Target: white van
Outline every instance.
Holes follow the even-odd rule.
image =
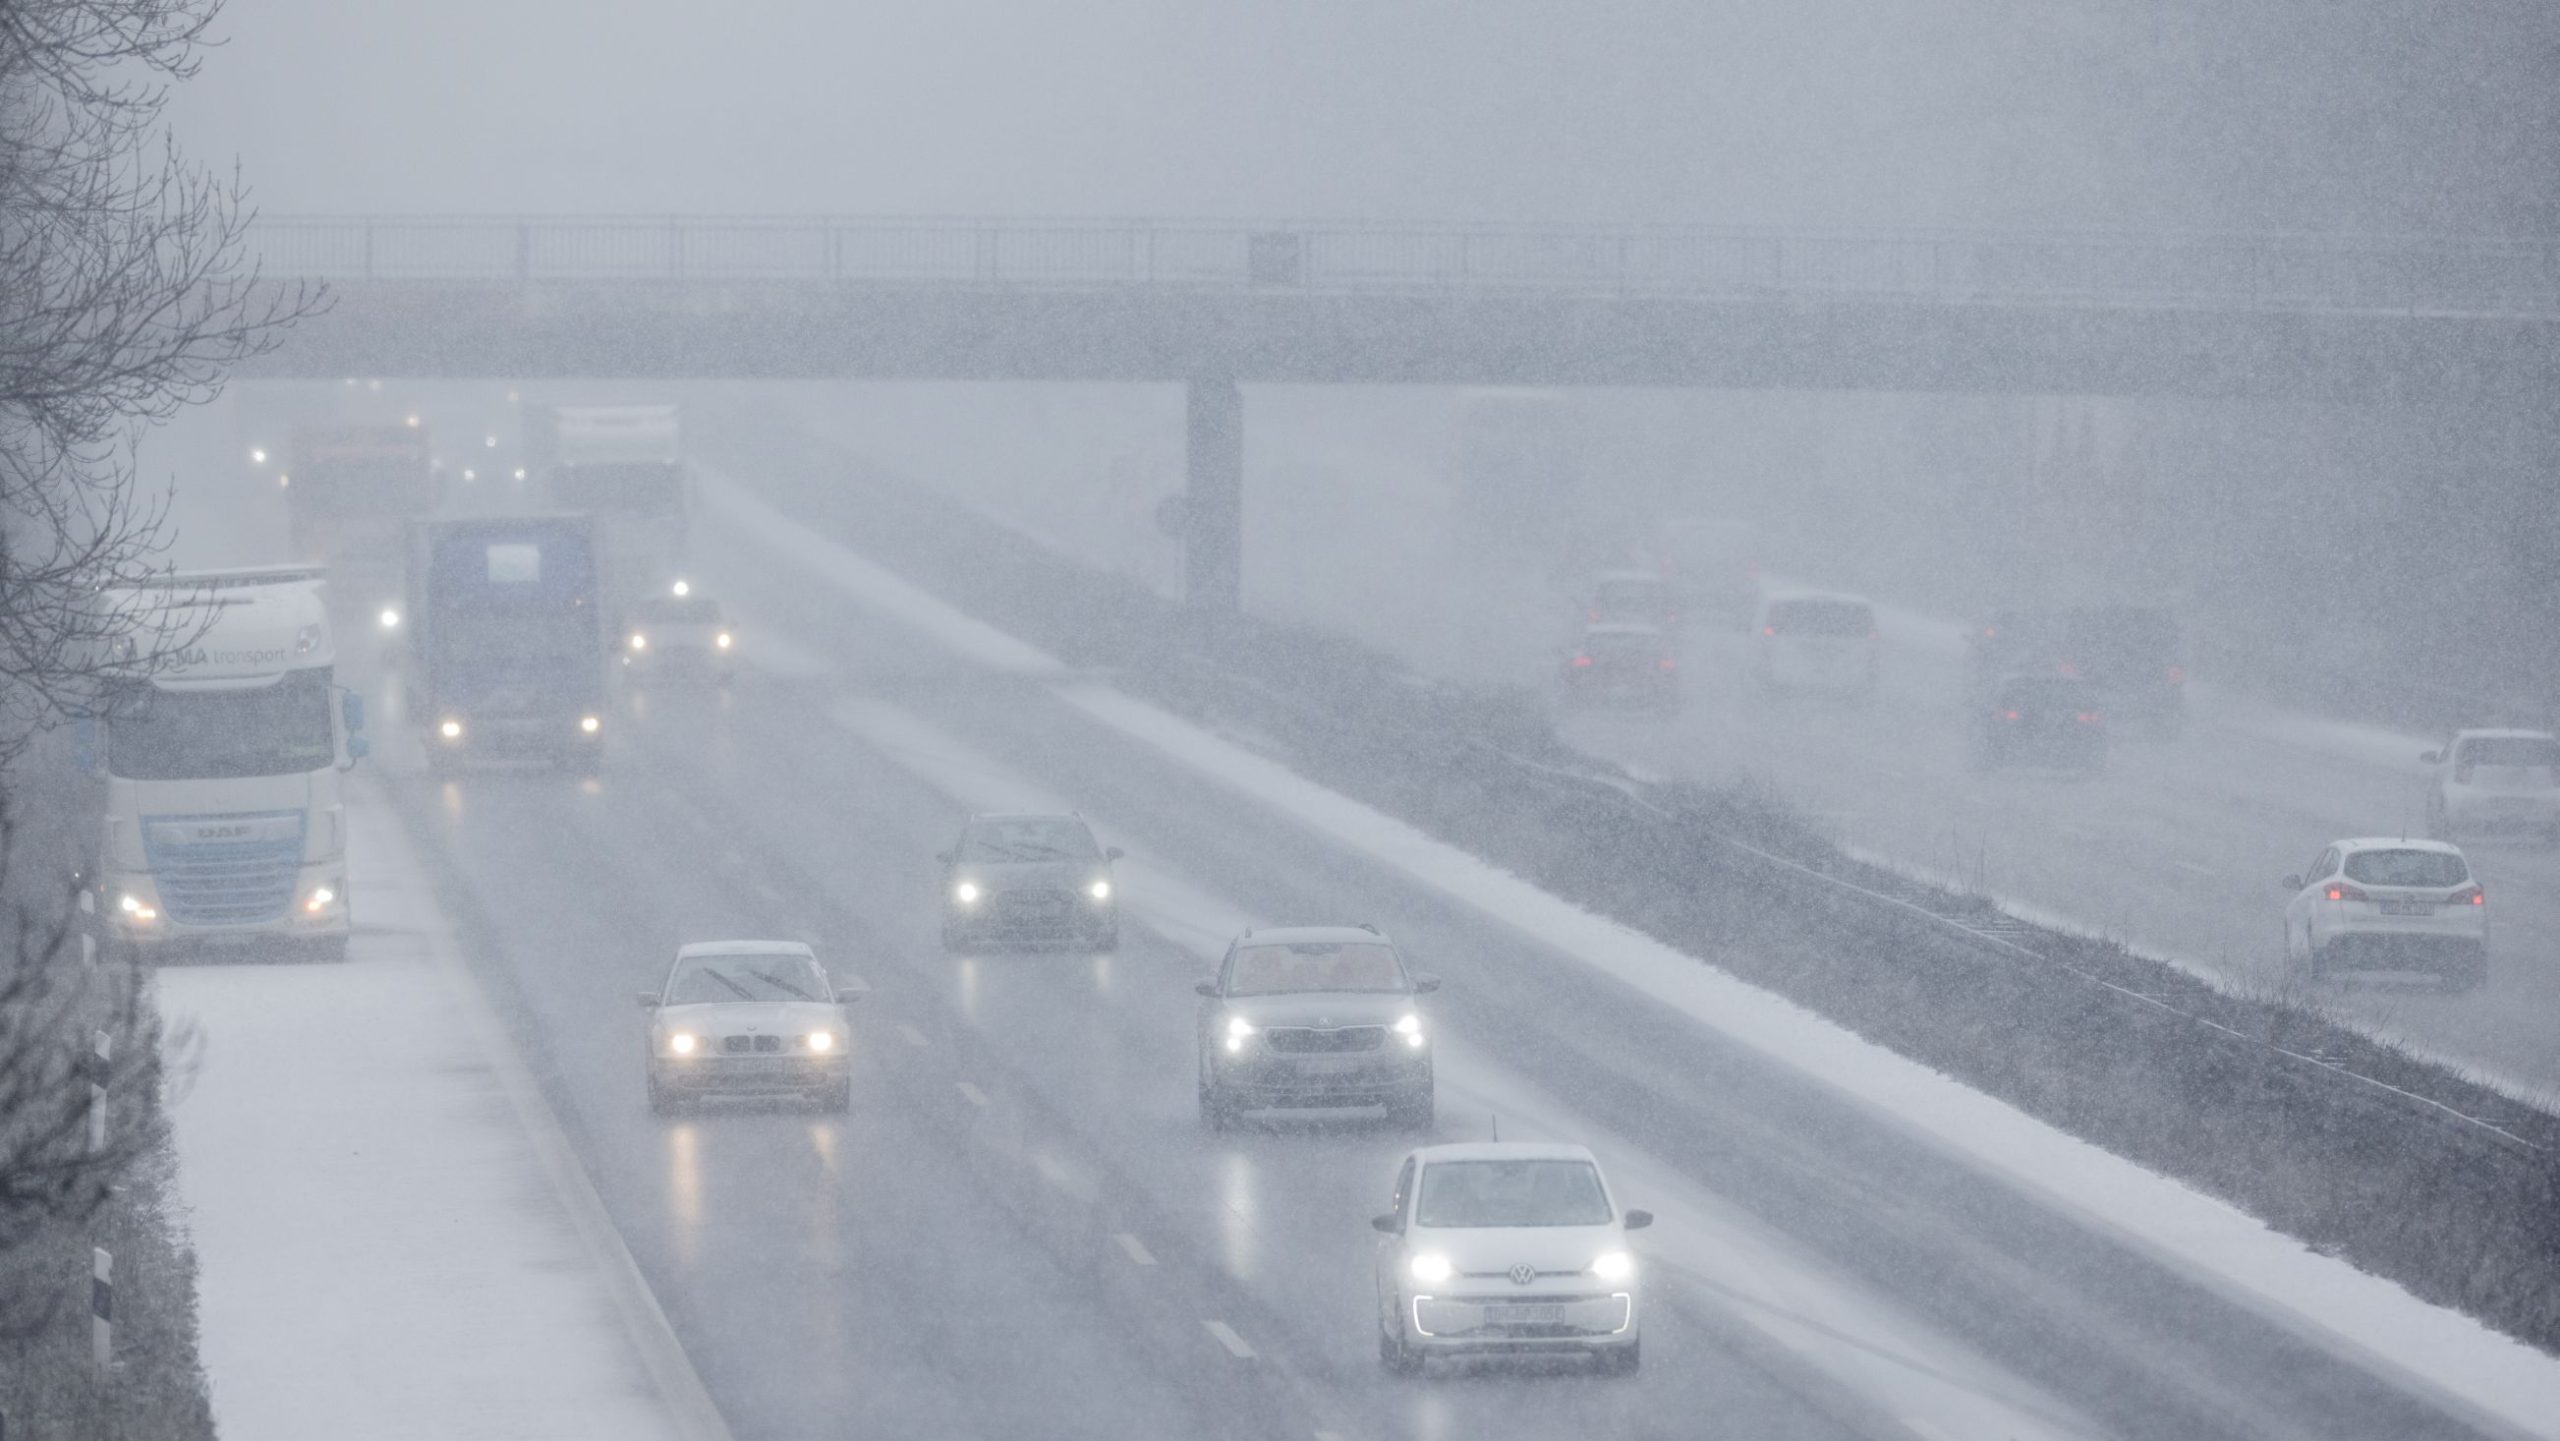
[[[1755,677],[1764,688],[1816,690],[1865,696],[1874,692],[1878,677],[1880,642],[1874,608],[1867,599],[1854,595],[1800,591],[1771,594],[1758,608],[1755,629]]]
[[[2560,843],[2560,740],[2548,732],[2507,729],[2477,729],[2458,732],[2443,749],[2426,752],[2420,759],[2434,769],[2427,800],[2428,834],[2443,841],[2467,834],[2525,834]]]

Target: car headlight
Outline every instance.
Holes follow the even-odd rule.
[[[380,611],[378,618],[380,627],[385,630],[393,630],[399,626],[401,618],[399,611],[395,608],[387,607]]]
[[[579,725],[582,732],[589,735],[597,734],[600,730],[600,717],[592,714],[581,716]]]
[[[981,897],[983,893],[980,887],[973,881],[961,880],[953,888],[953,898],[962,905],[974,905]]]
[[[812,1052],[823,1053],[831,1051],[834,1047],[835,1039],[830,1032],[821,1031],[808,1034],[805,1038],[806,1047]]]
[[[336,900],[336,894],[333,888],[325,884],[314,888],[305,901],[304,908],[307,914],[319,914]]]
[[[731,648],[733,644],[733,638],[730,632],[722,631],[715,636],[715,645],[720,649],[726,650]]]
[[[118,902],[118,909],[134,922],[145,923],[156,921],[159,914],[157,908],[134,894],[128,892],[121,895]]]
[[[690,1033],[676,1032],[668,1036],[667,1047],[671,1053],[681,1056],[693,1054],[699,1044],[699,1038]]]
[[[440,723],[438,730],[441,737],[448,742],[459,740],[463,733],[462,723],[457,719],[446,719]]]
[[[1611,1251],[1600,1255],[1594,1260],[1589,1269],[1594,1276],[1607,1281],[1622,1281],[1633,1275],[1634,1263],[1631,1254],[1625,1251]]]
[[[636,652],[646,650],[648,643],[645,633],[635,632],[629,636],[627,644],[630,649]]]
[[[1226,1049],[1231,1052],[1240,1051],[1249,1037],[1254,1034],[1257,1028],[1241,1016],[1229,1016],[1224,1027]]]
[[[1409,1262],[1408,1269],[1415,1280],[1435,1284],[1448,1280],[1454,1269],[1449,1259],[1443,1254],[1426,1252],[1414,1255]]]
[[[1095,879],[1086,890],[1088,894],[1094,901],[1106,901],[1112,896],[1112,883],[1107,879]]]
[[[1407,1013],[1394,1022],[1393,1030],[1404,1038],[1409,1047],[1419,1048],[1427,1042],[1419,1014]]]

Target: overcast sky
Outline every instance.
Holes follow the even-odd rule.
[[[2187,228],[2532,229],[2550,222],[2560,7],[2527,0],[1695,0],[739,0],[711,6],[655,0],[233,0],[216,50],[172,110],[182,138],[207,161],[240,160],[270,214],[357,211],[1111,214]]]

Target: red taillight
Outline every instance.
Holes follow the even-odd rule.
[[[1773,637],[1778,633],[1776,627],[1772,626],[1764,626],[1764,636],[1769,637]]]
[[[2447,898],[2447,904],[2460,904],[2467,903],[2474,906],[2481,906],[2485,904],[2485,896],[2482,888],[2475,884],[2457,891]]]
[[[1595,608],[1588,611],[1588,619],[1593,622],[1600,622],[1603,618],[1603,612],[1599,609]]]
[[[2079,669],[2075,663],[2068,661],[2057,662],[2056,668],[2058,673],[2067,677],[2078,677]]]
[[[1998,632],[1997,627],[1985,627],[1981,634],[1986,638],[1993,638],[1997,636]]]
[[[1675,657],[1662,657],[1659,662],[1659,669],[1666,672],[1677,671],[1679,663]]]
[[[2167,682],[2172,685],[2183,685],[2186,678],[2186,674],[2182,666],[2171,665],[2167,668],[2166,675]]]
[[[2103,719],[2102,713],[2094,710],[2084,710],[2076,713],[2076,718],[2079,723],[2093,725],[2101,723]]]
[[[2367,894],[2355,887],[2341,883],[2329,886],[2326,892],[2326,898],[2333,902],[2349,901],[2362,902],[2368,900]]]
[[[1589,668],[1593,663],[1592,658],[1586,654],[1578,654],[1569,662],[1573,668]]]
[[[2008,722],[2016,722],[2022,719],[2021,712],[2015,709],[2010,709],[2003,712],[2002,718]]]
[[[1871,629],[1868,638],[1871,642],[1880,640],[1880,631]]]

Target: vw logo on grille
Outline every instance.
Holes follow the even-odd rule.
[[[1535,1267],[1526,1263],[1519,1263],[1509,1268],[1508,1277],[1516,1285],[1526,1286],[1533,1282],[1537,1274]]]

